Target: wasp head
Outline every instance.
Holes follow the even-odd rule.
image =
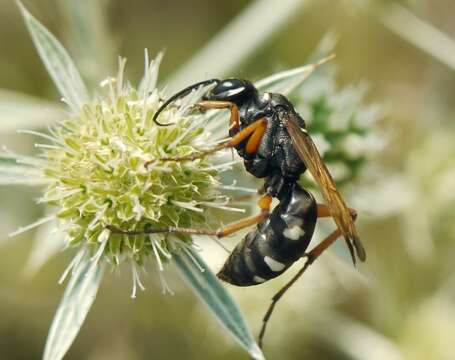
[[[216,86],[211,89],[205,98],[208,100],[223,101],[227,101],[232,102],[239,106],[249,101],[257,96],[257,90],[251,82],[247,80],[232,78],[234,79],[229,79],[221,80]]]
[[[201,86],[206,86],[216,84],[213,88],[209,90],[203,98],[204,100],[221,101],[225,101],[233,103],[239,107],[252,101],[258,102],[258,91],[251,82],[247,80],[237,79],[233,78],[224,80],[212,79],[207,80],[196,83],[185,88],[173,95],[163,103],[153,116],[153,121],[160,126],[169,126],[171,123],[166,124],[160,123],[157,119],[161,112],[162,112],[172,103],[182,98]]]

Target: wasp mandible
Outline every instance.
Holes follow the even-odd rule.
[[[212,79],[196,83],[181,90],[165,101],[154,115],[153,120],[158,126],[169,126],[158,121],[160,113],[172,103],[200,87],[213,85],[196,105],[199,109],[230,109],[229,139],[215,147],[185,157],[160,159],[170,161],[190,161],[206,156],[223,149],[234,148],[243,159],[246,170],[255,177],[266,179],[260,192],[261,196],[258,202],[260,213],[215,231],[203,229],[177,228],[155,229],[133,232],[114,230],[126,234],[177,232],[191,234],[202,234],[223,237],[249,226],[256,225],[234,249],[217,275],[222,280],[238,286],[257,285],[280,275],[299,259],[305,257],[306,261],[301,270],[273,297],[269,308],[264,317],[258,343],[261,347],[267,323],[277,302],[314,261],[340,236],[344,237],[354,263],[357,257],[363,262],[367,256],[359,239],[355,225],[356,212],[347,207],[306,128],[305,122],[285,96],[277,93],[260,93],[251,81],[234,78],[221,80]],[[323,217],[332,217],[338,228],[309,252],[305,252],[311,240],[317,219]],[[298,184],[299,177],[308,169],[318,185],[327,204],[317,204],[312,194]],[[278,199],[278,205],[271,211],[272,198]]]

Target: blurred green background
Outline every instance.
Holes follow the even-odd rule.
[[[359,210],[359,229],[368,253],[367,262],[356,269],[332,253],[324,255],[277,307],[267,334],[265,354],[272,359],[454,359],[455,329],[455,219],[455,39],[455,1],[449,0],[399,2],[385,1],[366,2],[325,0],[313,1],[267,2],[270,10],[257,19],[264,27],[243,28],[240,43],[255,36],[278,16],[282,18],[281,26],[271,25],[271,33],[257,40],[251,54],[240,57],[224,75],[258,79],[280,70],[302,65],[325,34],[331,30],[339,37],[336,49],[339,81],[341,85],[366,79],[370,86],[369,101],[383,104],[386,115],[381,124],[382,132],[388,139],[388,146],[373,160],[382,167],[374,183],[364,183],[350,190],[349,199]],[[139,79],[143,69],[143,49],[148,48],[151,54],[166,49],[160,80],[172,79],[177,84],[199,80],[204,74],[176,71],[242,12],[262,2],[190,0],[181,2],[133,0],[129,1],[64,1],[38,0],[25,3],[31,12],[65,44],[90,83],[95,84],[115,69],[117,54],[128,58],[127,75],[133,82]],[[128,268],[105,277],[97,299],[67,359],[241,359],[248,358],[224,333],[171,270],[167,273],[176,296],[163,296],[154,273],[145,280],[147,290],[130,300],[131,278]],[[64,253],[51,260],[33,278],[24,277],[24,268],[32,246],[33,231],[9,240],[8,233],[40,216],[44,210],[32,202],[40,193],[27,187],[0,187],[0,359],[36,359],[41,356],[48,329],[64,288],[56,283],[73,254]],[[14,2],[2,0],[0,6],[0,121],[6,125],[0,136],[0,142],[19,152],[34,153],[31,136],[17,135],[13,129],[21,122],[21,93],[54,102],[59,97],[35,50]],[[292,275],[291,271],[280,279],[258,287],[244,289],[230,288],[256,334],[270,298]],[[101,42],[95,48],[84,47],[84,36],[77,38],[76,16],[91,17],[94,32],[84,35]],[[211,244],[204,250],[215,271],[221,266],[225,254]],[[241,43],[234,44],[226,50],[236,59]],[[423,22],[410,21],[403,7],[419,17]],[[277,8],[289,5],[292,15],[283,15]],[[431,26],[445,33],[447,37],[441,37]],[[76,10],[90,8],[89,14]],[[211,63],[205,68],[210,75]]]

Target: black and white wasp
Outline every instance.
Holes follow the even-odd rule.
[[[239,286],[248,286],[260,284],[278,276],[288,269],[294,262],[303,257],[307,259],[303,267],[288,284],[275,295],[265,316],[259,339],[261,345],[267,323],[276,303],[312,262],[340,236],[344,237],[354,262],[357,256],[363,262],[367,256],[359,239],[354,222],[356,215],[355,211],[347,207],[317,149],[306,129],[305,122],[285,96],[277,93],[260,93],[250,81],[234,78],[225,80],[213,79],[200,82],[183,89],[165,101],[154,115],[153,120],[159,126],[169,126],[158,121],[160,113],[172,103],[202,86],[213,86],[196,106],[201,109],[230,109],[230,139],[213,148],[184,157],[163,159],[170,161],[191,161],[226,148],[235,148],[244,161],[245,169],[254,176],[265,179],[259,202],[260,214],[214,231],[203,229],[192,229],[171,227],[166,229],[152,229],[136,232],[117,231],[127,234],[170,232],[213,235],[221,238],[249,226],[256,225],[234,249],[217,275],[221,280]],[[306,251],[312,237],[316,223],[319,217],[332,217],[338,228],[310,251]],[[308,169],[318,185],[327,204],[317,204],[312,194],[298,184],[299,176]],[[272,198],[278,199],[278,205],[271,211]]]

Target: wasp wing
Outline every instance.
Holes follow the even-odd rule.
[[[365,251],[359,239],[354,221],[348,208],[337,188],[334,181],[327,168],[313,141],[305,129],[300,127],[295,118],[299,115],[287,112],[281,114],[281,119],[287,130],[290,136],[294,146],[299,156],[304,163],[319,186],[329,208],[333,218],[344,237],[350,250],[352,256],[352,245],[355,249],[358,257],[361,261],[365,261],[366,257]],[[353,255],[354,263],[355,259]]]

